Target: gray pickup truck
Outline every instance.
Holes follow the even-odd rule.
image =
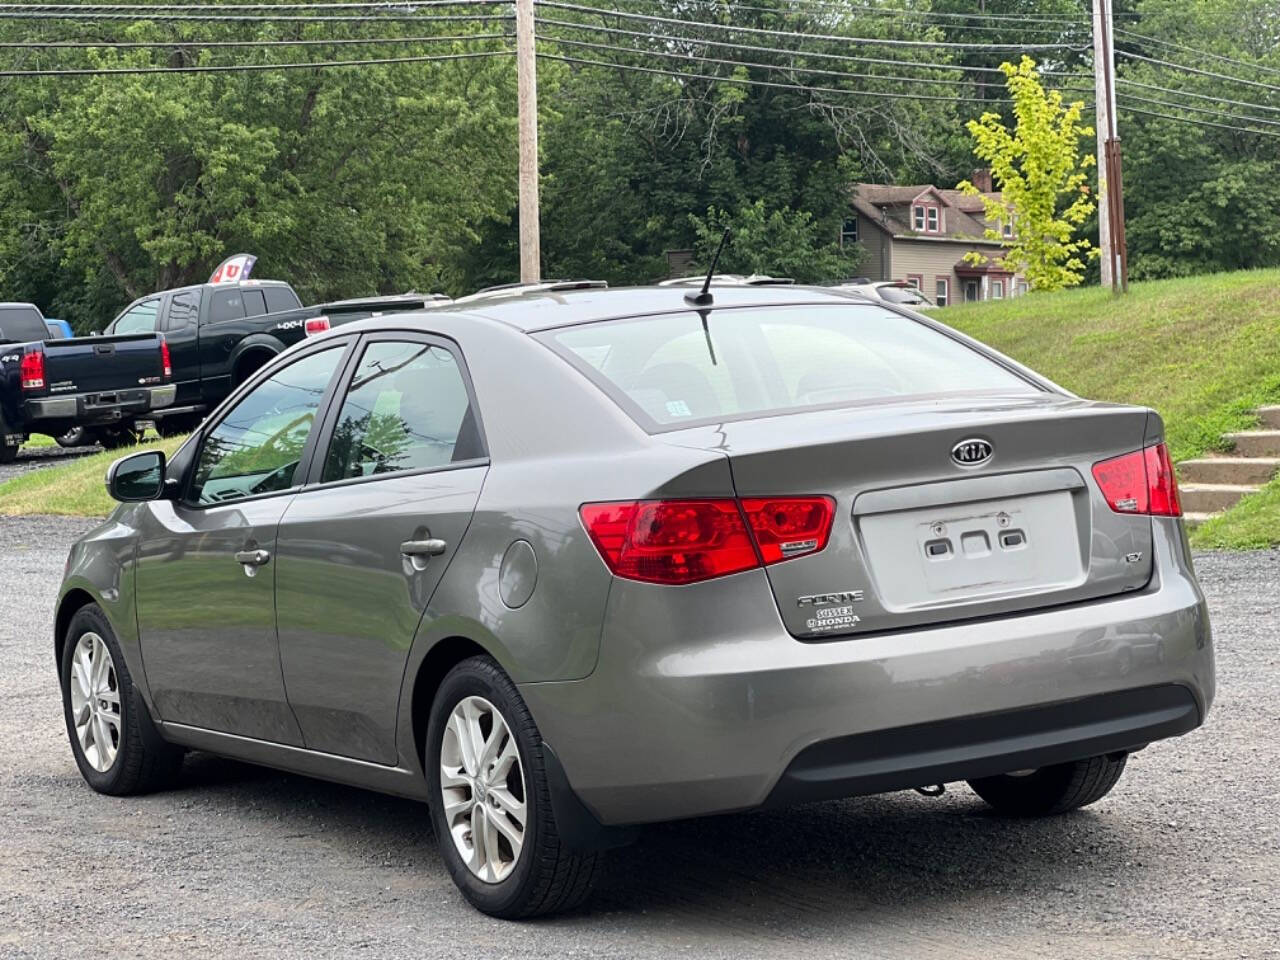
[[[175,395],[168,349],[162,335],[153,332],[126,335],[52,339],[39,309],[31,303],[0,303],[0,462],[11,462],[31,432],[59,436],[76,427],[85,427],[88,438],[112,448],[133,441],[133,422],[173,403]]]

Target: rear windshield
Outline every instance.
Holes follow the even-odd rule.
[[[28,305],[17,306],[0,306],[0,342],[20,342],[43,341],[51,337],[38,309]]]
[[[595,382],[644,427],[662,429],[882,400],[945,393],[1037,393],[1037,386],[961,342],[922,323],[869,305],[816,305],[712,310],[705,329],[697,312],[605,321],[550,330],[536,335]]]

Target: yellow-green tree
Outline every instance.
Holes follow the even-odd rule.
[[[987,229],[986,238],[1005,244],[1004,263],[1024,273],[1032,290],[1054,290],[1079,284],[1084,274],[1085,259],[1098,256],[1089,240],[1075,233],[1096,207],[1089,189],[1087,169],[1095,163],[1091,152],[1080,150],[1079,140],[1093,136],[1093,129],[1079,122],[1085,105],[1080,100],[1064,106],[1060,92],[1043,89],[1035,61],[1024,55],[1019,65],[1001,64],[1014,105],[1015,127],[1010,131],[997,113],[987,112],[966,126],[975,142],[974,152],[991,170],[1002,189],[1001,199],[983,196],[987,221],[1012,224],[1012,238],[997,229]],[[957,188],[971,195],[980,194],[973,184],[964,180]],[[976,265],[989,259],[973,252],[965,257]]]

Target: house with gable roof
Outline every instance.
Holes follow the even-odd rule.
[[[957,190],[941,189],[932,185],[899,186],[863,183],[853,185],[850,210],[841,230],[841,244],[860,243],[866,254],[859,271],[870,280],[896,280],[911,284],[940,306],[955,302],[1000,299],[1027,293],[1027,279],[1002,260],[1003,244],[986,239],[985,232],[990,228],[1012,238],[1011,224],[986,220],[983,197],[1000,199],[1001,193],[993,191],[990,172],[976,170],[971,180],[983,196],[969,196]],[[965,255],[975,251],[987,257],[981,265],[966,262]]]

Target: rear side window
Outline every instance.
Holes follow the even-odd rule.
[[[252,317],[263,315],[267,312],[263,291],[259,290],[243,290],[242,295],[245,306],[245,316]]]
[[[940,393],[1037,393],[1036,386],[968,346],[924,324],[871,305],[818,305],[714,310],[705,323],[693,312],[595,323],[547,331],[538,336],[592,379],[643,426],[657,429]]]
[[[263,288],[262,293],[264,294],[267,312],[275,312],[295,309],[301,306],[300,300],[291,288],[286,286],[272,286]]]
[[[9,342],[19,342],[42,341],[50,338],[50,334],[38,309],[29,305],[0,307],[0,341]]]
[[[170,302],[167,321],[167,330],[179,330],[189,325],[194,325],[198,319],[201,291],[195,289],[181,292],[174,295]]]
[[[241,291],[237,288],[215,290],[212,294],[209,317],[209,323],[215,323],[244,318],[246,314],[244,300]]]
[[[430,469],[483,456],[483,451],[463,377],[453,354],[442,347],[418,342],[374,342],[367,346],[346,393],[325,460],[321,481],[325,482],[412,470]]]
[[[159,297],[146,300],[131,307],[115,321],[112,330],[112,334],[126,334],[152,332],[156,330],[160,299]]]

